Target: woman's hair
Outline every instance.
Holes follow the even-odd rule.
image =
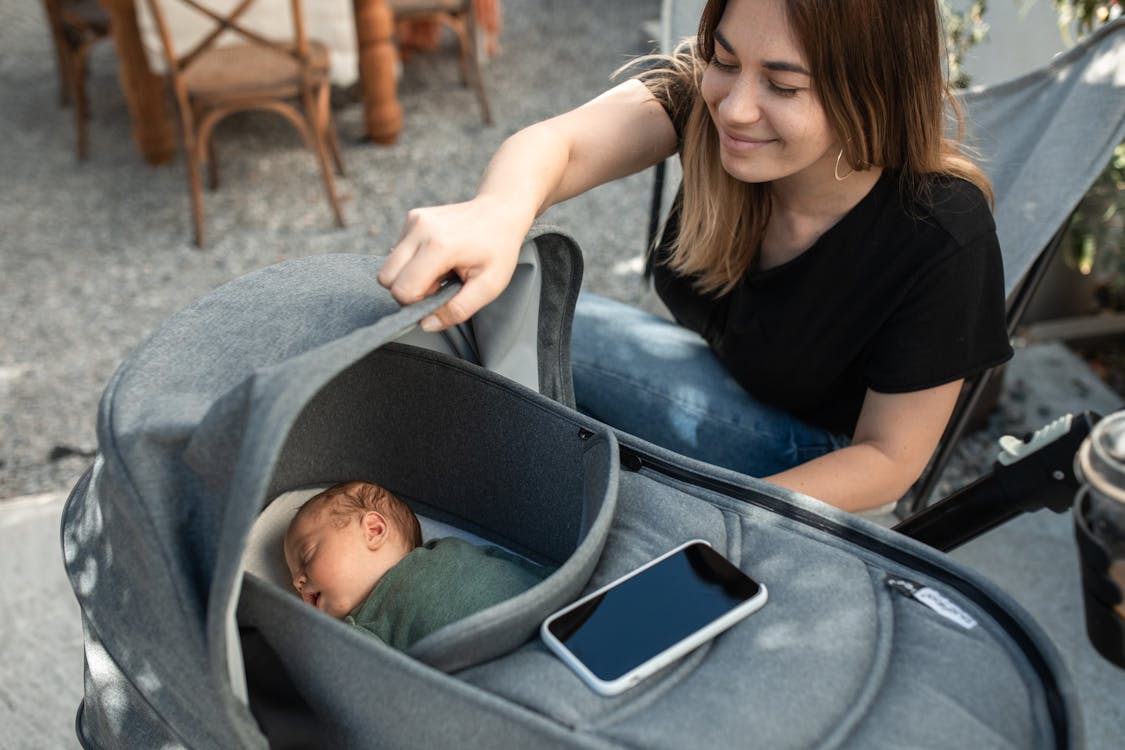
[[[844,160],[857,171],[879,166],[899,172],[902,191],[916,195],[925,190],[930,177],[938,175],[967,179],[992,200],[991,186],[985,174],[961,152],[962,114],[944,76],[941,16],[935,0],[783,0],[791,29],[809,64],[813,88],[831,127],[841,139]],[[720,295],[730,291],[746,273],[760,245],[771,210],[767,184],[741,183],[722,168],[717,132],[700,92],[700,79],[714,55],[714,34],[728,1],[709,0],[702,14],[696,39],[670,56],[650,56],[660,62],[638,75],[667,105],[683,107],[682,153],[684,193],[678,238],[666,262],[676,273],[696,277],[697,289]],[[947,112],[956,120],[956,138],[947,137]]]
[[[415,514],[398,496],[374,482],[351,481],[337,484],[309,499],[298,511],[298,515],[322,505],[331,515],[337,517],[334,521],[341,526],[350,523],[351,519],[373,510],[385,517],[402,535],[403,539],[411,549],[421,546],[422,540],[420,524]]]

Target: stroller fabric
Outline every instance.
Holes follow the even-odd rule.
[[[587,418],[572,409],[567,355],[569,323],[579,282],[580,256],[572,239],[547,230],[528,239],[521,262],[527,282],[457,338],[423,337],[412,327],[453,291],[401,310],[373,280],[379,262],[362,256],[315,256],[271,267],[222,287],[173,317],[127,358],[107,389],[99,415],[99,458],[69,499],[63,522],[64,554],[85,625],[87,686],[76,727],[85,747],[456,747],[663,748],[706,747],[1007,748],[1076,747],[1082,744],[1072,686],[1052,646],[1022,610],[987,582],[927,547],[794,493],[678,456]],[[404,654],[306,605],[261,569],[281,562],[274,551],[246,553],[257,519],[271,514],[271,502],[293,491],[354,478],[376,480],[400,494],[419,515],[559,569],[526,593],[433,632]],[[771,590],[766,607],[641,685],[611,699],[594,694],[535,638],[538,625],[551,611],[692,537],[704,539]]]

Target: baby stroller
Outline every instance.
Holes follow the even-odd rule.
[[[319,256],[289,262],[234,280],[171,318],[120,365],[100,404],[98,457],[70,496],[62,521],[64,559],[84,620],[86,687],[75,728],[85,748],[400,747],[671,748],[757,746],[772,748],[1071,748],[1084,744],[1074,689],[1054,648],[1032,620],[997,587],[919,541],[771,485],[679,456],[575,412],[569,365],[569,325],[581,274],[580,251],[566,235],[544,230],[527,241],[515,277],[503,296],[465,325],[441,335],[421,334],[414,324],[451,296],[452,288],[403,310],[373,280],[379,261],[363,256]],[[371,479],[394,489],[422,518],[427,536],[455,534],[495,544],[558,570],[533,589],[434,632],[402,653],[305,605],[291,592],[278,539],[295,505],[318,488],[343,479]],[[1041,255],[1125,131],[1120,69],[1123,21],[1116,21],[1041,72],[966,97],[972,121],[993,139],[979,143],[1000,195],[996,216],[1013,289],[1029,273],[1019,254]],[[595,694],[534,636],[544,618],[567,603],[687,540],[705,539],[771,591],[766,607],[634,688],[612,698]],[[913,521],[913,534],[941,547],[947,514]],[[1074,123],[1099,124],[1097,138],[1084,128],[1079,159],[1066,137]],[[990,95],[1005,99],[1007,108],[986,108]],[[981,529],[1003,517],[975,518]]]
[[[379,261],[359,255],[318,256],[284,263],[228,283],[171,318],[128,357],[109,384],[98,415],[99,457],[67,502],[63,520],[64,559],[81,608],[86,648],[86,689],[75,727],[85,748],[382,747],[674,748],[730,746],[896,748],[1080,747],[1081,723],[1070,678],[1043,632],[1003,592],[928,546],[783,489],[676,455],[575,412],[568,367],[569,322],[581,276],[579,248],[561,232],[543,231],[528,239],[513,283],[498,301],[450,335],[421,334],[414,325],[454,290],[401,310],[373,280]],[[501,546],[558,570],[535,588],[432,633],[402,653],[306,605],[291,592],[278,540],[294,504],[314,490],[343,479],[373,479],[393,489],[421,516],[427,535],[456,533]],[[764,608],[641,684],[613,698],[596,695],[534,636],[545,616],[596,587],[693,537],[706,540],[771,590]],[[935,591],[943,606],[928,606],[910,591]]]

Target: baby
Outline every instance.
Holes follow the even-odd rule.
[[[354,481],[338,484],[312,497],[297,511],[284,537],[284,551],[294,587],[305,601],[330,615],[369,631],[393,647],[404,650],[418,640],[441,627],[525,591],[553,572],[495,547],[480,547],[454,537],[435,539],[423,545],[419,522],[409,507],[394,494],[373,482]]]

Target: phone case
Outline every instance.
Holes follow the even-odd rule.
[[[541,625],[540,632],[543,641],[557,656],[594,690],[604,696],[617,695],[685,655],[764,606],[767,599],[767,590],[764,584],[755,580],[759,587],[758,593],[754,596],[616,679],[607,681],[597,676],[562,642],[550,632],[550,624],[555,620],[607,591],[640,574],[664,560],[695,544],[711,545],[701,539],[692,539],[678,546],[592,592],[549,616]]]

